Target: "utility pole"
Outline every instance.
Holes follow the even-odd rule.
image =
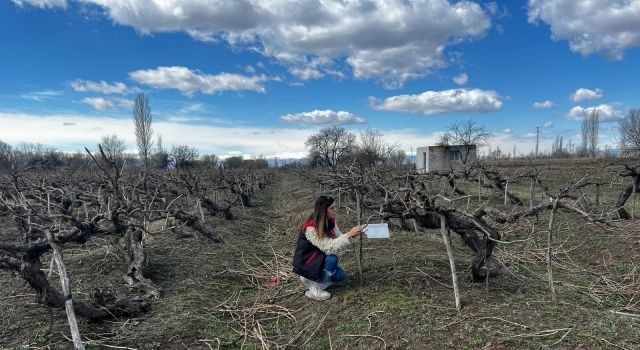
[[[540,127],[536,126],[536,141],[535,154],[536,158],[538,156],[539,142],[539,128]]]

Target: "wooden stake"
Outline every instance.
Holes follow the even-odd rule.
[[[478,179],[478,185],[479,183],[478,190],[478,198],[480,204],[482,201],[482,196],[481,198],[482,190],[482,174],[483,173],[479,172]]]
[[[446,220],[445,215],[440,213],[441,229],[441,233],[447,252],[449,260],[451,272],[454,291],[454,295],[456,307],[457,310],[461,310],[461,304],[456,272],[454,259],[450,239],[450,232],[446,224]]]
[[[547,264],[549,281],[549,285],[551,297],[553,301],[556,301],[556,294],[554,284],[552,265],[552,254],[553,232],[553,226],[555,214],[557,207],[558,198],[556,197],[554,201],[552,209],[550,214],[549,227],[547,239]]]
[[[359,276],[360,284],[363,284],[363,272],[362,268],[363,260],[362,255],[363,247],[363,243],[362,234],[360,233],[358,241],[358,246],[356,250],[356,259]],[[361,226],[362,220],[362,214],[361,201],[360,194],[356,188],[356,202],[357,220],[357,224]]]
[[[634,177],[633,186],[633,191],[632,206],[631,215],[631,219],[635,219],[635,215],[634,214],[635,212],[636,200],[637,182],[635,178]]]
[[[51,278],[53,274],[53,270],[54,266],[55,258],[56,257],[52,256],[51,259],[48,273],[47,278]],[[50,196],[50,193],[47,193],[47,211],[49,216],[51,216]],[[30,222],[31,216],[29,216],[28,219],[28,225],[30,231],[31,227]]]
[[[196,208],[197,210],[200,214],[202,223],[204,224],[205,220],[204,213],[202,207],[201,202],[199,198],[197,198],[196,201]]]
[[[533,206],[534,198],[535,183],[534,179],[531,179],[530,194],[530,208],[533,209],[534,205]]]
[[[507,205],[507,194],[509,182],[508,178],[507,176],[506,181],[504,195],[504,205]]]
[[[240,200],[241,206],[243,213],[246,213],[244,204],[243,202],[242,197],[239,192],[238,196]]]
[[[70,289],[69,279],[68,278],[65,267],[62,260],[62,255],[58,246],[53,240],[53,236],[49,230],[45,230],[46,237],[53,251],[53,255],[57,265],[65,302],[65,307],[69,325],[73,340],[75,349],[80,350],[84,350],[85,348],[81,338],[74,310],[72,296]]]

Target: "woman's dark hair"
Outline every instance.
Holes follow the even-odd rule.
[[[314,208],[313,212],[310,217],[310,219],[313,219],[316,231],[319,238],[323,238],[328,227],[327,209],[335,202],[334,198],[328,195],[320,195],[316,200],[314,204]]]

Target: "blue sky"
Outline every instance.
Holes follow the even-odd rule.
[[[306,138],[323,126],[340,125],[355,132],[370,127],[381,131],[389,143],[399,143],[405,151],[436,142],[440,133],[454,122],[472,119],[495,134],[490,146],[508,152],[528,153],[535,145],[534,127],[541,127],[541,149],[549,148],[557,134],[577,145],[580,141],[580,120],[590,109],[598,109],[601,117],[600,146],[616,147],[617,120],[638,104],[637,78],[640,74],[640,0],[604,0],[454,1],[438,0],[302,1],[280,0],[14,0],[0,1],[0,140],[9,143],[36,142],[68,151],[94,146],[103,135],[116,134],[125,139],[131,152],[135,151],[131,106],[135,94],[143,91],[150,96],[155,134],[161,134],[165,146],[187,144],[199,149],[202,154],[292,157],[304,156]]]

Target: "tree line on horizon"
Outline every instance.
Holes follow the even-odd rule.
[[[117,135],[104,135],[96,147],[102,150],[109,159],[116,163],[142,167],[146,170],[153,168],[182,168],[208,166],[222,166],[226,168],[241,168],[256,169],[269,167],[267,160],[261,156],[255,159],[244,159],[241,155],[222,159],[214,154],[202,154],[195,148],[188,145],[172,145],[170,149],[164,148],[162,136],[158,134],[154,143],[153,136],[151,107],[147,94],[139,93],[135,99],[132,111],[138,154],[126,153],[126,141]],[[400,167],[412,163],[398,143],[390,144],[385,142],[381,131],[369,127],[356,133],[339,126],[332,126],[323,128],[309,136],[305,143],[308,152],[307,158],[294,162],[289,162],[291,166],[326,166],[333,167],[343,163],[356,163],[360,165],[384,165]],[[597,109],[585,114],[581,126],[581,146],[566,142],[563,137],[557,134],[550,150],[539,152],[536,139],[536,151],[520,157],[556,158],[585,157],[639,156],[640,150],[640,108],[631,108],[625,117],[618,121],[619,145],[617,152],[609,148],[598,149],[600,122],[600,115]],[[12,146],[0,140],[0,167],[26,167],[35,166],[58,167],[66,166],[76,168],[92,166],[92,161],[88,154],[90,150],[67,153],[41,144],[25,142]],[[498,147],[492,150],[489,140],[493,135],[483,126],[478,126],[472,119],[462,122],[455,122],[442,135],[437,145],[488,146],[488,152],[480,157],[486,159],[508,159],[517,157],[515,144],[512,153],[504,152]],[[280,165],[276,157],[275,166]]]

